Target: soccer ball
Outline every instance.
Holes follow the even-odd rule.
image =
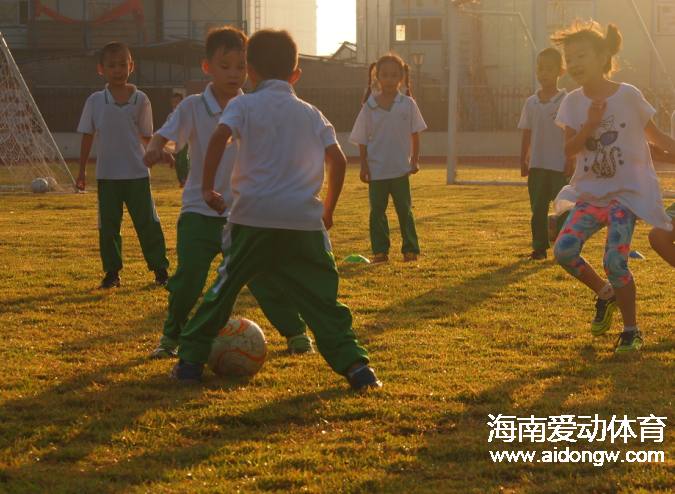
[[[45,179],[48,184],[49,190],[50,191],[55,191],[57,188],[57,181],[52,177],[48,177]]]
[[[267,345],[264,334],[258,325],[251,321],[241,318],[235,318],[229,320],[226,326],[222,329],[212,345],[212,349],[208,361],[208,366],[215,374],[225,376],[252,376],[261,370],[267,356]]]
[[[35,178],[31,183],[31,191],[34,193],[38,193],[43,194],[49,191],[49,187],[48,182],[42,178]]]

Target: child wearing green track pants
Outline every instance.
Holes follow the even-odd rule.
[[[98,222],[100,251],[105,277],[98,288],[120,287],[119,271],[123,268],[121,226],[125,203],[133,222],[148,269],[155,272],[155,284],[164,285],[168,282],[168,261],[164,236],[151,193],[148,169],[143,165],[143,148],[141,141],[148,143],[152,133],[152,110],[147,96],[126,82],[134,67],[129,50],[121,43],[111,42],[102,49],[98,69],[108,82],[104,91],[92,94],[86,102],[78,128],[82,135],[79,173],[76,185],[83,191],[86,187],[86,168],[95,134],[99,135],[96,175],[98,182]]]
[[[177,225],[177,244],[178,266],[166,287],[170,293],[168,314],[161,339],[150,358],[177,357],[179,338],[189,319],[189,315],[202,293],[213,259],[223,252],[222,231],[227,222],[227,215],[220,216],[205,203],[201,191],[204,158],[209,138],[217,125],[223,110],[230,101],[241,93],[240,88],[246,80],[245,53],[247,38],[240,30],[229,27],[210,30],[206,40],[206,58],[203,69],[214,79],[202,94],[190,96],[178,105],[171,119],[153,136],[144,159],[147,166],[152,166],[164,157],[162,150],[170,140],[180,145],[188,141],[192,155],[192,167],[183,191],[181,212]],[[312,341],[306,334],[306,325],[292,302],[272,277],[263,273],[247,285],[260,305],[265,315],[287,340],[290,353],[313,353]],[[230,188],[230,178],[239,148],[235,143],[224,152],[216,179],[216,190],[226,198],[228,206],[233,202]]]
[[[427,128],[415,102],[411,97],[408,89],[405,96],[399,92],[402,83],[409,88],[409,68],[398,55],[387,54],[369,66],[368,89],[364,97],[363,105],[349,139],[353,143],[359,145],[361,160],[361,180],[369,185],[370,217],[370,237],[375,264],[389,261],[390,239],[389,228],[386,211],[390,194],[398,217],[401,232],[403,262],[417,261],[420,250],[412,206],[409,175],[419,172],[419,133]],[[381,92],[371,93],[373,71]]]
[[[188,144],[185,144],[179,151],[172,154],[174,160],[173,167],[176,171],[177,180],[181,189],[185,186],[190,170],[190,161],[188,149]],[[170,121],[179,104],[183,101],[184,97],[181,92],[174,92],[171,97],[171,102],[173,110],[167,117],[165,124]]]
[[[180,337],[179,360],[171,372],[171,378],[184,383],[199,382],[214,339],[228,320],[240,290],[262,273],[271,275],[289,296],[315,335],[318,350],[334,371],[345,376],[353,389],[360,390],[381,387],[380,382],[371,368],[367,351],[359,346],[351,326],[352,318],[349,309],[337,301],[339,279],[326,230],[332,226],[332,217],[344,180],[346,160],[338,145],[333,127],[317,109],[295,97],[292,85],[299,77],[297,47],[287,31],[259,30],[251,37],[246,54],[249,76],[255,92],[231,100],[210,140],[205,159],[202,193],[206,203],[220,215],[228,209],[227,200],[214,189],[222,156],[231,137],[239,143],[239,154],[232,173],[231,186],[234,198],[223,235],[226,256],[218,271],[219,277],[205,295],[200,306]],[[330,165],[327,196],[324,202],[318,198],[324,179],[324,159]]]

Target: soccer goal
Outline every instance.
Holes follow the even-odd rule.
[[[42,116],[39,111],[2,35],[0,33],[0,192],[29,192],[32,181],[39,177],[48,181],[50,192],[77,192],[76,184]]]
[[[524,102],[539,88],[534,70],[538,51],[551,45],[547,38],[557,30],[569,26],[576,18],[593,19],[604,25],[610,21],[618,25],[624,37],[624,47],[617,59],[621,69],[613,75],[613,80],[637,86],[656,110],[655,122],[666,134],[671,132],[671,116],[675,107],[675,90],[666,69],[667,63],[659,56],[666,46],[655,42],[633,0],[613,0],[611,9],[595,9],[598,2],[590,1],[483,0],[479,2],[455,0],[450,3],[446,60],[449,71],[449,114],[448,131],[448,154],[447,183],[463,185],[526,185],[526,179],[521,177],[519,161],[521,137],[518,126]],[[675,196],[675,165],[654,163],[665,196]],[[569,91],[576,89],[574,81],[565,74],[559,84]],[[653,30],[670,28],[670,24],[657,22]],[[675,18],[675,7],[671,15]]]

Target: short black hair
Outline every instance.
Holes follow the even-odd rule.
[[[180,98],[182,101],[184,98],[184,97],[182,93],[177,91],[171,95],[171,99],[178,98]]]
[[[550,47],[541,51],[537,57],[537,63],[541,57],[546,57],[551,59],[562,69],[564,65],[563,58],[559,50],[554,48]]]
[[[114,41],[107,44],[101,49],[100,56],[100,65],[104,64],[105,57],[109,54],[117,53],[122,51],[126,52],[131,60],[131,54],[128,48],[124,44]]]
[[[263,79],[289,80],[298,65],[298,52],[296,44],[289,32],[285,30],[265,29],[256,32],[249,40],[247,52],[247,61]]]
[[[206,60],[211,60],[217,52],[222,50],[224,54],[232,50],[236,50],[240,52],[245,52],[248,40],[247,36],[240,30],[230,26],[214,28],[208,32],[205,41]]]

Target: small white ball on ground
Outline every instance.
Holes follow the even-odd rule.
[[[34,193],[38,193],[43,194],[49,191],[49,184],[45,179],[41,178],[35,178],[31,183],[31,191]]]
[[[251,321],[241,318],[234,318],[229,320],[226,326],[221,331],[213,344],[208,363],[209,368],[217,375],[228,376],[253,376],[262,369],[267,356],[267,345],[264,334],[258,325]]]
[[[49,191],[56,191],[58,183],[57,182],[53,177],[47,177],[45,180],[47,181],[49,189]]]

